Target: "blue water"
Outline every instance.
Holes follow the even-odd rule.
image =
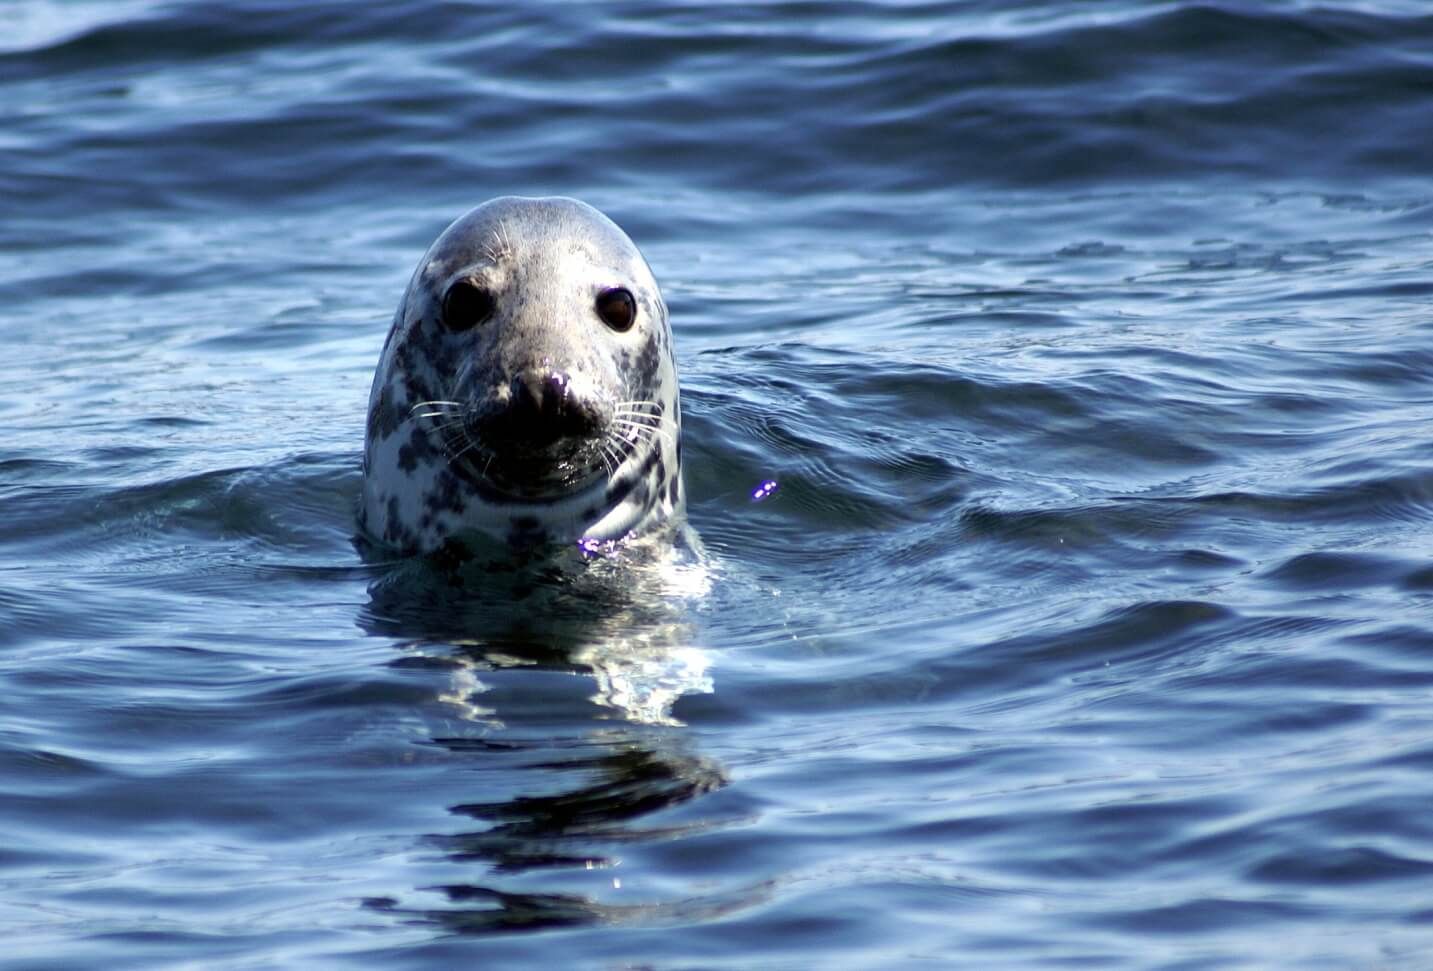
[[[618,2],[524,4],[9,0],[0,9],[0,910],[4,965],[29,968],[1428,967],[1433,953],[1433,413],[1433,11],[1418,2]],[[365,561],[352,545],[366,394],[390,318],[414,264],[438,230],[473,204],[504,193],[576,195],[604,209],[637,241],[664,287],[679,347],[690,511],[706,560],[667,574],[614,560],[456,585],[418,567]]]

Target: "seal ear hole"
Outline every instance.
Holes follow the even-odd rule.
[[[624,288],[611,288],[603,291],[597,296],[595,307],[597,314],[608,327],[617,332],[627,332],[635,322],[637,311],[636,301],[631,292]]]
[[[494,299],[491,292],[470,280],[459,280],[448,289],[443,302],[443,324],[449,330],[455,332],[465,331],[487,319],[494,311]]]

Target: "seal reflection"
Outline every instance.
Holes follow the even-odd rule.
[[[600,552],[585,543],[563,548],[516,549],[498,544],[450,544],[435,555],[398,561],[370,589],[370,604],[363,624],[372,633],[399,638],[416,647],[449,646],[448,657],[475,672],[544,664],[590,673],[598,689],[591,699],[633,723],[681,725],[670,712],[682,695],[712,692],[708,655],[689,641],[693,633],[683,608],[708,592],[711,578],[696,537],[682,530],[671,543],[667,534]],[[459,685],[454,700],[475,693]]]
[[[717,761],[697,752],[671,709],[685,695],[713,690],[704,652],[692,645],[686,606],[708,583],[700,555],[689,547],[667,545],[594,560],[574,547],[570,557],[546,555],[515,563],[512,550],[451,560],[407,560],[372,584],[364,625],[374,634],[400,639],[404,655],[398,662],[446,669],[450,688],[444,695],[459,730],[429,741],[475,762],[480,779],[502,781],[446,809],[477,824],[468,830],[425,838],[454,864],[484,867],[480,876],[415,889],[417,903],[388,897],[366,900],[371,909],[465,933],[497,933],[591,924],[661,921],[740,908],[750,902],[751,892],[612,904],[592,890],[594,870],[611,872],[610,886],[619,886],[619,855],[696,836],[723,825],[697,808],[702,798],[727,786],[728,774]],[[574,684],[593,692],[582,699],[571,694]],[[440,893],[442,904],[421,901]],[[589,892],[570,892],[575,881]]]

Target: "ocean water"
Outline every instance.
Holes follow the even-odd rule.
[[[1237,968],[1433,967],[1433,115],[1433,11],[1420,0],[1214,2],[903,0],[543,3],[10,0],[0,5],[0,878],[1,965],[19,968]],[[446,222],[487,198],[508,193],[576,195],[607,211],[641,246],[668,297],[682,375],[689,513],[706,561],[660,574],[620,559],[454,585],[414,565],[365,561],[352,544],[366,395],[388,323],[416,260]]]

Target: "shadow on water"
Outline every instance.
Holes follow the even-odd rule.
[[[502,933],[596,924],[663,923],[745,907],[750,893],[617,905],[560,884],[617,866],[616,848],[669,842],[713,828],[713,821],[677,809],[727,785],[727,774],[719,763],[692,750],[691,739],[670,710],[682,695],[712,691],[705,654],[693,644],[687,609],[709,584],[704,558],[695,543],[589,559],[576,550],[524,561],[502,552],[442,556],[399,564],[372,584],[363,623],[371,633],[398,639],[405,654],[394,663],[448,670],[451,690],[442,697],[460,714],[460,731],[430,738],[433,745],[479,763],[484,798],[445,807],[450,813],[474,821],[472,829],[427,838],[453,864],[485,866],[485,879],[417,888],[423,895],[442,894],[447,906],[405,906],[392,897],[368,899],[370,909],[462,933]],[[522,890],[492,886],[497,879],[522,884]],[[582,699],[570,693],[574,683],[593,693]]]

